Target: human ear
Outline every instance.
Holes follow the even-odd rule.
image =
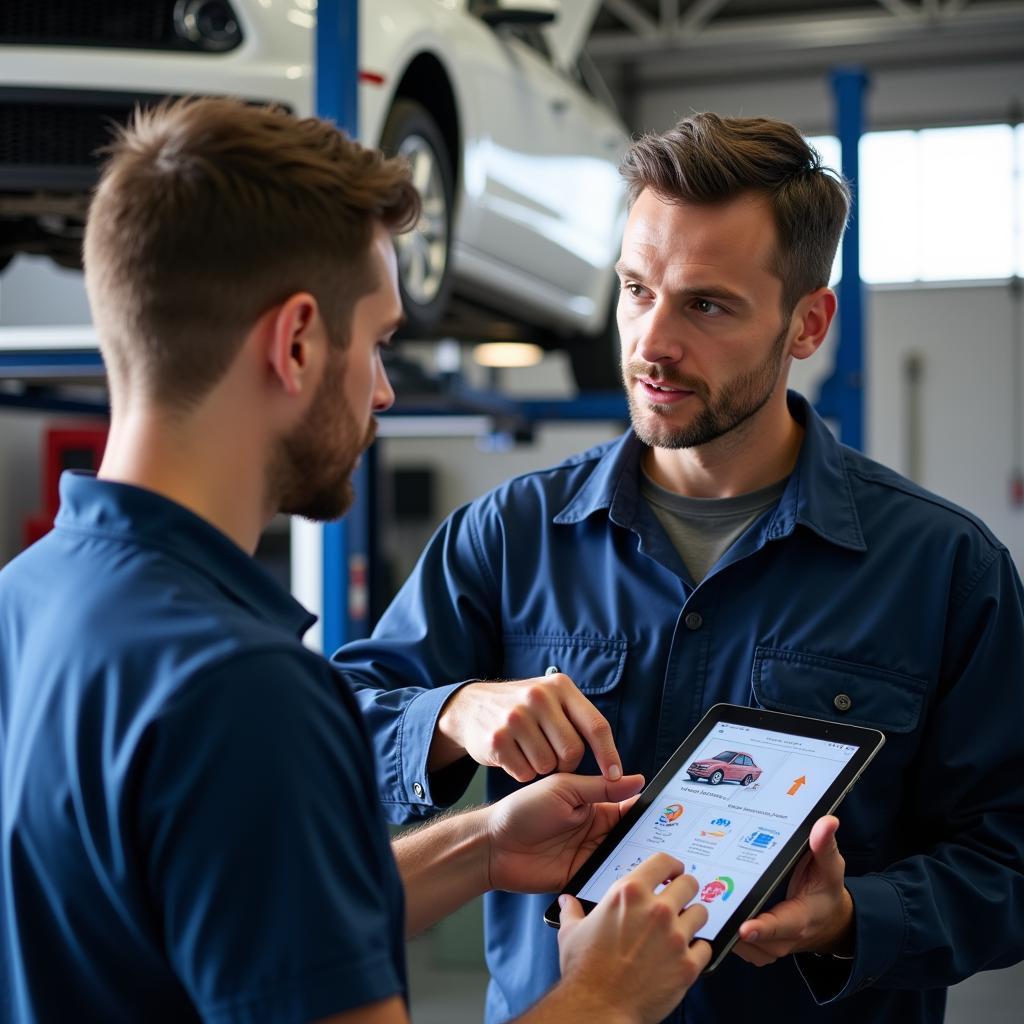
[[[318,350],[322,342],[316,328],[319,319],[317,301],[311,294],[303,292],[291,295],[273,311],[269,326],[269,336],[267,340],[267,358],[272,376],[287,395],[297,395],[309,386],[314,377]]]
[[[824,341],[836,311],[837,301],[835,293],[830,288],[821,288],[800,300],[794,313],[794,318],[797,328],[790,346],[790,354],[797,359],[806,359],[816,351]]]

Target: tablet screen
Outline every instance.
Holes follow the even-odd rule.
[[[708,921],[697,937],[713,940],[734,909],[754,889],[755,884],[858,750],[855,745],[722,722],[716,724],[690,761],[679,768],[659,794],[658,800],[634,825],[578,894],[580,898],[597,903],[612,883],[655,851],[664,850],[679,859],[700,884],[698,898],[708,910]]]
[[[602,899],[614,882],[654,853],[663,850],[679,860],[700,883],[696,899],[706,907],[709,919],[697,936],[712,943],[713,955],[707,970],[713,970],[735,942],[739,925],[755,914],[805,849],[814,820],[834,810],[885,741],[883,734],[874,729],[743,706],[714,705],[672,755],[631,808],[562,891],[576,895],[588,911]],[[560,910],[555,899],[544,914],[546,923],[558,927]]]

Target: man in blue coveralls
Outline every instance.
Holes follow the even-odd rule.
[[[420,207],[406,166],[358,146],[326,123],[225,100],[203,100],[141,114],[115,144],[90,211],[85,240],[86,283],[112,390],[112,429],[99,476],[65,474],[56,529],[0,572],[0,869],[0,1018],[11,1021],[222,1022],[404,1024],[404,931],[416,932],[487,888],[556,891],[614,822],[643,779],[555,776],[494,805],[447,819],[389,845],[365,730],[344,679],[299,641],[313,619],[250,558],[266,522],[279,510],[320,519],[342,515],[351,498],[351,470],[374,435],[374,415],[394,399],[379,356],[402,318],[391,232],[409,227]],[[585,919],[574,900],[563,908],[562,981],[521,1019],[538,1024],[586,1019],[653,1024],[674,1006],[708,959],[709,946],[692,940],[707,913],[690,907],[697,884],[672,857],[658,853],[620,883],[608,908]]]
[[[634,142],[622,163],[632,202],[618,265],[622,370],[633,430],[557,466],[513,480],[450,516],[371,637],[334,656],[354,684],[376,745],[382,799],[395,821],[427,816],[456,799],[479,763],[487,766],[492,798],[550,771],[595,767],[612,780],[624,769],[652,775],[711,704],[731,701],[884,730],[888,742],[843,806],[838,846],[835,818],[817,823],[808,857],[791,878],[784,899],[743,925],[735,956],[694,987],[671,1019],[706,1024],[761,1018],[765,1007],[786,1024],[937,1024],[943,1017],[946,987],[977,971],[1012,964],[1024,956],[1024,643],[1021,584],[1008,552],[975,517],[838,443],[804,398],[785,388],[791,360],[811,357],[824,340],[837,303],[826,283],[849,208],[847,190],[789,124],[700,114]],[[486,899],[490,1024],[520,1013],[558,974],[556,939],[542,924],[543,898],[493,892]]]

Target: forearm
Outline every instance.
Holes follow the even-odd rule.
[[[562,981],[549,991],[535,1006],[514,1020],[513,1024],[562,1024],[566,1021],[588,1020],[599,1021],[603,1024],[640,1024],[642,1018],[639,1014],[616,1009],[591,988]]]
[[[393,842],[393,849],[406,894],[406,935],[410,937],[424,930],[488,889],[489,848],[486,824],[486,809],[476,809],[449,816],[402,835]]]

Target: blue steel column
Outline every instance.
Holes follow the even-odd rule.
[[[833,74],[831,80],[836,109],[837,131],[841,146],[841,171],[851,185],[853,196],[849,223],[842,242],[842,277],[838,285],[838,344],[833,375],[822,385],[817,409],[824,416],[839,422],[840,441],[862,451],[864,447],[865,389],[864,312],[864,296],[860,270],[859,226],[859,142],[864,130],[864,108],[868,77],[862,68],[839,68]]]
[[[322,581],[322,622],[323,650],[329,654],[349,640],[366,635],[368,624],[368,602],[357,577],[355,590],[350,589],[350,574],[368,579],[370,517],[368,497],[373,478],[370,469],[370,458],[365,456],[352,481],[356,491],[356,503],[346,519],[323,526]],[[317,13],[316,49],[314,63],[315,103],[317,114],[334,122],[354,137],[358,131],[358,0],[320,0]]]

